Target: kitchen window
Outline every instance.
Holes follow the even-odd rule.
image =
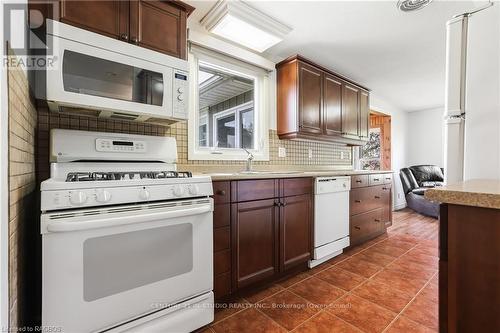
[[[244,149],[251,151],[256,160],[268,160],[268,125],[267,121],[269,100],[268,91],[268,72],[258,67],[213,51],[194,45],[190,45],[189,61],[190,65],[190,90],[191,94],[188,139],[188,159],[193,160],[246,160],[247,154]]]

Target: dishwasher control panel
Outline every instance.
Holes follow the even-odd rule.
[[[351,176],[333,176],[331,177],[317,177],[315,180],[315,194],[330,193],[346,191],[349,191],[351,187]]]

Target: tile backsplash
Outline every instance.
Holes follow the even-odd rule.
[[[178,150],[178,165],[180,170],[191,169],[197,170],[206,166],[208,168],[223,165],[228,166],[243,166],[245,161],[220,161],[188,160],[188,143],[187,122],[180,122],[167,127],[156,125],[125,121],[62,114],[50,112],[45,103],[39,101],[38,110],[37,156],[39,181],[43,180],[49,177],[49,134],[51,129],[58,128],[110,132],[164,136],[171,136],[176,138]],[[348,169],[352,167],[352,148],[341,144],[302,141],[280,140],[275,130],[269,130],[269,161],[254,161],[255,166],[274,168],[280,167],[289,168],[331,168],[336,167]],[[278,147],[286,148],[286,157],[282,158],[278,156]],[[309,150],[311,150],[312,158],[309,158]]]

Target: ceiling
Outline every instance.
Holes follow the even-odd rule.
[[[444,106],[445,52],[445,22],[453,16],[484,4],[487,1],[435,1],[422,10],[410,13],[404,13],[397,10],[395,1],[250,1],[251,5],[293,28],[292,32],[280,43],[267,50],[264,55],[271,60],[277,61],[298,53],[358,82],[371,89],[374,94],[404,111],[413,111]],[[216,1],[186,1],[197,8],[189,19],[189,24],[196,24],[208,11]]]

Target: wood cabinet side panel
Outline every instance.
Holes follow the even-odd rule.
[[[298,65],[296,61],[284,64],[277,69],[277,130],[278,134],[284,134],[298,131],[298,83],[297,79],[298,73]]]

